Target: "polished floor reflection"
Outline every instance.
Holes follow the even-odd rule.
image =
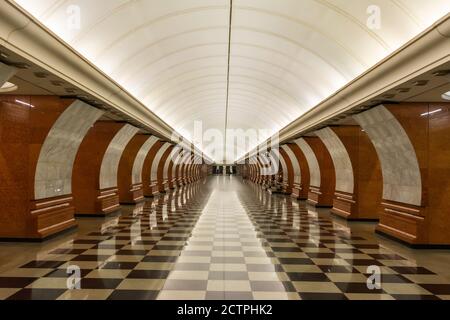
[[[372,223],[347,223],[329,216],[327,210],[319,211],[287,196],[271,195],[257,186],[234,177],[212,177],[207,180],[179,189],[169,194],[160,196],[135,206],[124,207],[121,214],[106,218],[79,218],[79,231],[40,244],[0,243],[0,299],[270,299],[450,299],[450,252],[435,250],[413,250],[374,235]],[[381,288],[368,287],[367,278],[374,265],[381,271]],[[78,268],[80,272],[80,281],[67,272]]]

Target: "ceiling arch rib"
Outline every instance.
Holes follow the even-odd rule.
[[[200,102],[192,107],[185,113],[179,113],[173,120],[178,120],[181,124],[183,120],[188,121],[192,119],[196,119],[203,120],[208,122],[210,116],[213,111],[217,111],[224,112],[223,108],[223,104],[220,100],[218,103],[213,103],[209,101],[203,102],[205,103]],[[267,128],[268,125],[274,124],[269,114],[265,112],[261,112],[257,115],[254,115],[254,120],[251,124],[256,127]],[[234,103],[229,107],[235,109],[237,108],[245,110],[246,109],[250,110],[253,106],[251,104],[239,103],[232,102]],[[259,123],[258,119],[265,119]],[[207,112],[205,112],[205,108],[209,108]],[[222,121],[224,119],[219,119]]]
[[[275,85],[263,80],[248,76],[233,75],[233,84],[240,84],[245,86],[249,86],[254,88],[258,88],[259,90],[268,92],[279,97],[284,96],[284,100],[288,100],[290,104],[297,105],[298,101],[297,101],[296,97],[294,97],[289,93]],[[239,77],[239,81],[234,80]],[[247,80],[249,82],[244,82],[243,80]],[[264,86],[259,86],[260,83]],[[255,82],[259,84],[257,86]],[[272,90],[275,89],[276,91]],[[279,94],[282,93],[282,95]]]
[[[212,70],[213,69],[218,69],[221,71],[226,70],[227,65],[206,65],[199,67],[193,68],[183,71],[178,72],[173,76],[167,79],[160,81],[154,81],[154,83],[145,84],[142,90],[147,91],[147,90],[156,91],[160,88],[165,87],[172,86],[176,83],[190,79],[183,79],[187,76]],[[217,72],[213,73],[217,75]],[[219,70],[214,70],[217,71]]]
[[[172,94],[160,103],[158,104],[155,102],[151,101],[150,97],[147,97],[144,101],[148,102],[152,106],[152,110],[156,110],[163,107],[167,107],[174,104],[170,102],[179,99],[186,99],[194,96],[199,94],[203,91],[208,90],[226,90],[226,85],[221,81],[217,81],[215,82],[205,83],[201,85],[194,86],[190,86],[182,90],[177,91],[176,93]],[[183,96],[181,95],[187,92],[191,94]],[[214,88],[204,88],[209,87],[214,84]],[[224,91],[225,96],[227,91]]]
[[[374,4],[372,0],[349,1],[345,0],[233,0],[232,23],[230,27],[230,0],[122,0],[76,1],[83,13],[81,29],[75,31],[67,29],[67,6],[73,4],[73,0],[15,0],[59,36],[121,85],[171,126],[192,137],[193,121],[202,120],[206,128],[217,127],[224,131],[224,121],[229,128],[267,127],[275,132],[326,98],[450,11],[450,1],[444,0],[422,1],[414,0],[377,0],[375,4],[383,11],[382,29],[371,29],[367,24],[367,7]],[[257,109],[261,114],[256,117]]]
[[[168,32],[173,34],[174,30],[181,30],[173,26],[183,26],[183,30],[189,29],[193,25],[203,25],[208,26],[212,29],[217,28],[228,28],[228,10],[227,6],[207,6],[202,8],[190,8],[176,12],[172,12],[164,16],[159,16],[154,20],[148,21],[146,16],[142,15],[144,21],[136,20],[139,24],[133,26],[133,21],[131,28],[123,29],[120,32],[111,34],[112,39],[108,39],[107,43],[102,45],[102,50],[96,54],[95,58],[100,59],[120,45],[126,42],[129,38],[147,36],[151,34],[163,35]],[[117,17],[117,21],[125,19],[128,23],[130,21],[129,17],[125,16]],[[150,12],[154,6],[149,6]],[[221,22],[221,26],[216,24]]]
[[[266,46],[268,44],[260,44],[254,43],[254,38],[245,43],[236,41],[233,42],[233,56],[237,56],[254,54],[253,58],[256,60],[261,59],[275,61],[281,64],[283,60],[288,67],[298,66],[299,74],[305,73],[306,75],[314,73],[330,75],[331,74],[335,78],[345,81],[345,77],[327,65],[322,64],[318,65],[314,65],[308,60],[302,60],[293,54],[289,54],[285,51],[278,50],[274,48]],[[254,51],[258,51],[256,55]]]
[[[201,90],[196,94],[190,94],[189,96],[179,95],[174,95],[172,99],[172,102],[166,102],[165,104],[161,104],[157,106],[154,106],[155,110],[159,108],[163,109],[165,113],[169,114],[173,111],[178,110],[178,113],[183,105],[179,105],[183,103],[187,100],[190,101],[192,100],[199,94],[204,92]],[[273,111],[279,113],[281,109],[277,108],[272,110]],[[286,106],[282,113],[283,113],[288,110],[287,104],[283,104]],[[267,90],[263,91],[261,88],[261,92],[266,92]],[[296,105],[291,102],[290,105]],[[232,97],[233,92],[229,95]],[[173,101],[176,97],[177,100]],[[180,102],[179,99],[183,99]],[[258,105],[259,108],[262,105]],[[301,111],[297,110],[297,113]],[[233,90],[235,89],[231,89],[230,92]],[[254,84],[253,87],[255,87]],[[289,114],[289,112],[286,113]],[[210,91],[212,90],[207,90]]]
[[[275,105],[287,105],[288,103],[292,104],[292,102],[288,102],[281,98],[277,96],[267,94],[271,92],[268,92],[264,90],[260,90],[261,88],[255,86],[251,86],[252,89],[257,89],[261,91],[253,91],[248,89],[248,86],[243,87],[245,88],[240,87],[236,87],[236,85],[242,85],[239,83],[234,83],[232,88],[234,91],[245,92],[252,95],[256,97],[264,97],[268,100],[273,101]],[[193,94],[191,95],[183,95],[182,98],[189,99],[196,95]],[[202,88],[202,90],[197,90],[193,91],[194,94],[199,93],[204,91]],[[181,93],[185,93],[186,91],[187,90],[183,90]],[[206,91],[211,91],[209,88],[205,90]],[[214,90],[218,88],[212,88]],[[211,84],[210,82],[208,85]],[[166,106],[169,107],[171,106]]]
[[[297,101],[298,98],[291,96],[289,92],[285,89],[278,85],[274,83],[251,76],[233,74],[233,77],[248,80],[259,83],[264,84],[262,85],[270,87],[274,90],[272,94],[275,94],[275,92],[280,92],[286,97],[291,99],[293,104],[301,105]],[[219,79],[222,77],[226,77],[226,74],[209,74],[199,77],[187,80],[182,83],[178,83],[176,88],[180,88],[185,84],[200,86],[204,84],[196,82],[202,80],[203,83],[206,79],[207,84],[212,83],[209,81],[212,77],[213,79],[217,78]],[[152,100],[154,105],[159,105],[159,98],[163,99],[167,96],[163,93],[159,92],[159,97],[152,94],[152,91],[149,91],[148,96],[152,96]],[[173,87],[171,87],[166,89],[166,91],[173,91]],[[170,93],[169,98],[175,94]],[[263,90],[265,91],[268,89],[266,88]],[[250,83],[245,83],[248,85]]]
[[[273,125],[270,115],[267,115],[263,113],[254,114],[254,106],[250,105],[241,104],[237,105],[231,104],[230,108],[234,109],[242,115],[249,116],[253,113],[253,121],[251,125],[256,128],[267,128],[271,125]],[[184,127],[186,123],[191,123],[196,119],[203,119],[208,120],[208,116],[210,116],[215,108],[211,108],[211,104],[207,103],[208,104],[199,104],[196,111],[191,110],[185,114],[179,114],[177,118],[173,119],[179,122],[181,127]],[[218,104],[218,113],[223,112],[223,104]],[[236,127],[229,127],[229,129],[236,129],[242,126],[238,126]],[[206,113],[203,109],[208,107],[208,111]]]
[[[178,105],[173,105],[173,107],[183,111],[183,113],[179,113],[180,117],[187,117],[190,113],[193,108],[199,108],[208,107],[209,110],[214,104],[223,105],[223,93],[217,93],[215,94],[211,94],[203,95],[199,98],[195,99],[191,99],[186,103]],[[248,105],[254,107],[254,100],[258,101],[259,97],[255,98],[242,99],[242,98],[236,100],[236,96],[245,97],[240,94],[233,93],[233,97],[230,97],[231,106],[235,106],[234,101],[238,101],[238,104],[243,102]],[[270,115],[277,106],[275,105],[267,106],[270,105],[266,102],[262,101],[258,106],[259,110],[266,114]],[[283,126],[289,122],[289,115],[287,114],[282,122],[278,122],[278,126]],[[269,115],[268,117],[272,120],[265,123],[264,128],[269,123],[273,122],[273,120]],[[256,113],[259,114],[260,112]]]
[[[316,90],[308,81],[290,73],[286,73],[282,74],[279,72],[275,72],[276,69],[274,70],[269,70],[273,67],[270,65],[268,65],[262,70],[259,68],[253,66],[249,66],[249,64],[240,65],[236,63],[231,66],[232,72],[233,70],[255,73],[261,75],[261,77],[270,78],[276,83],[286,85],[289,87],[288,90],[298,90],[299,86],[311,91],[315,92]],[[273,72],[268,72],[270,71],[275,71]]]
[[[330,10],[334,12],[336,16],[340,16],[346,21],[356,26],[380,43],[386,50],[389,49],[388,44],[382,38],[378,36],[378,34],[371,29],[367,27],[367,24],[359,20],[341,8],[342,4],[338,5],[333,5],[327,0],[314,0],[319,6],[323,6],[324,9]]]
[[[232,92],[237,92],[244,93],[251,96],[255,99],[255,102],[257,102],[258,97],[260,98],[264,97],[267,101],[272,101],[274,105],[278,105],[278,107],[286,105],[285,102],[277,97],[270,95],[269,96],[267,92],[256,92],[245,87],[236,86],[236,84],[232,84],[234,85],[230,88],[234,91]],[[282,114],[285,110],[282,109],[279,110]],[[259,104],[255,104],[258,105],[259,107]]]
[[[175,92],[162,103],[152,102],[152,107],[156,110],[163,107],[167,111],[171,109],[176,107],[175,103],[176,99],[180,98],[186,100],[193,97],[191,96],[187,96],[183,95],[186,91],[190,91],[196,88],[194,92],[198,92],[197,89],[203,86],[208,86],[213,84],[217,84],[220,82],[210,82],[203,84],[199,84],[185,88],[182,90]],[[296,108],[297,104],[295,100],[287,101],[279,96],[278,94],[273,91],[271,87],[267,88],[258,87],[254,83],[250,83],[240,82],[235,81],[234,84],[240,84],[245,86],[249,86],[255,88],[261,92],[269,93],[273,96],[277,96],[280,100],[284,101],[284,105],[286,109],[291,111]],[[290,106],[295,106],[292,108],[288,107]],[[290,117],[292,118],[292,113]],[[231,87],[230,93],[232,89]]]
[[[226,46],[227,43],[218,42],[213,39],[220,39],[222,35],[213,29],[218,29],[223,33],[227,29],[224,27],[219,27],[211,29],[208,28],[200,30],[191,30],[185,33],[180,33],[147,46],[144,48],[140,48],[134,53],[123,53],[123,57],[117,60],[116,66],[111,70],[112,74],[121,74],[124,72],[128,72],[128,74],[134,74],[135,70],[139,70],[134,64],[137,60],[144,66],[150,66],[156,62],[158,62],[158,57],[153,57],[154,54],[160,53],[165,57],[165,53],[175,54],[186,50],[198,47],[204,47],[207,40],[211,46]],[[181,50],[176,47],[187,43],[191,44],[188,48]],[[163,41],[169,42],[166,40],[172,40],[172,43],[159,43]],[[202,33],[209,33],[209,36],[202,35]],[[183,39],[178,39],[183,35]]]
[[[185,79],[184,76],[189,76],[196,73],[205,72],[214,69],[220,69],[215,71],[226,71],[226,66],[214,65],[206,65],[208,66],[199,67],[182,72],[177,74],[169,79],[167,79],[161,83],[156,83],[146,84],[145,87],[142,87],[142,90],[148,92],[158,91],[162,87],[169,87],[179,83],[174,80],[179,80],[179,82],[186,81],[195,81],[199,78],[189,78]],[[307,90],[317,96],[321,94],[316,92],[316,88],[309,82],[304,80],[297,77],[291,73],[285,73],[284,76],[285,78],[290,77],[294,78],[295,81],[289,81],[289,79],[278,78],[272,73],[267,72],[252,68],[244,66],[237,65],[233,65],[232,68],[234,71],[235,69],[259,73],[264,76],[274,78],[275,82],[279,83],[282,81],[289,85],[294,86],[291,90],[302,88],[303,90]],[[301,83],[293,83],[296,81]],[[211,74],[209,74],[203,76],[207,76]]]
[[[333,29],[329,29],[325,30],[319,26],[314,24],[315,20],[308,21],[309,16],[307,12],[301,18],[297,18],[285,13],[275,11],[271,11],[264,8],[261,8],[249,6],[238,5],[236,8],[239,12],[246,13],[260,14],[275,18],[275,17],[294,24],[290,27],[295,30],[297,26],[298,27],[304,28],[310,32],[319,34],[323,37],[325,41],[334,43],[340,47],[362,65],[365,65],[364,58],[357,55],[353,49],[350,42],[344,37],[340,37],[339,33],[333,32]]]
[[[273,31],[243,26],[237,26],[232,28],[236,31],[234,36],[238,39],[243,38],[243,39],[252,38],[266,44],[266,45],[270,43],[275,46],[283,48],[286,47],[292,47],[287,51],[295,51],[302,54],[306,61],[316,61],[316,65],[324,64],[328,66],[336,72],[342,75],[343,78],[348,79],[351,77],[351,72],[345,68],[334,59],[327,59],[324,55],[325,52],[320,52],[318,48],[311,48],[295,39],[292,39],[282,34],[278,34]]]
[[[127,12],[123,13],[123,9],[124,10],[131,7],[129,6],[140,2],[148,1],[149,0],[128,0],[123,4],[118,6],[112,10],[96,20],[95,23],[87,26],[86,29],[95,32],[95,28],[103,23],[104,23],[114,15],[122,13],[122,17],[127,17]],[[152,7],[152,11],[153,16],[158,17],[149,23],[154,23],[179,15],[189,13],[184,10],[182,11],[170,12],[170,8],[165,7],[161,8],[169,13],[159,12]],[[209,6],[205,7],[198,7],[193,9],[197,11],[219,9],[226,9],[225,5],[219,5],[215,8],[209,4]],[[80,33],[73,40],[74,43],[78,43],[76,42],[83,37],[87,33]],[[146,26],[148,28],[148,21]]]
[[[226,92],[224,87],[215,87],[211,88],[205,88],[207,89],[199,88],[202,90],[197,90],[194,92],[192,92],[184,97],[183,104],[186,100],[191,99],[195,99],[200,96],[201,98],[203,95],[203,93],[208,92],[211,94],[217,94],[217,95],[221,94],[222,96],[226,96]],[[173,103],[171,104],[167,104],[166,106],[162,105],[161,107],[162,111],[169,112],[170,112],[170,106],[174,106],[175,104]],[[186,91],[184,92],[188,91],[190,90],[184,90]]]
[[[176,55],[188,55],[186,51],[193,50],[197,50],[198,52],[191,53],[191,56],[196,57],[208,51],[208,55],[215,55],[224,54],[226,46],[221,43],[205,43],[181,48],[171,52],[167,52],[166,54],[160,56],[155,60],[143,65],[136,66],[137,70],[133,73],[130,72],[128,78],[123,79],[124,83],[125,82],[131,81],[130,85],[142,81],[141,76],[147,77],[149,73],[148,69],[159,62],[166,64],[170,63],[171,59],[177,61],[184,59],[186,58],[182,57]],[[214,46],[214,50],[210,49]],[[209,48],[209,51],[205,49],[205,48]]]
[[[308,87],[313,89],[312,90],[317,92],[317,89],[309,79],[310,78],[306,72],[300,70],[300,74],[297,74],[293,71],[279,64],[277,64],[271,61],[268,61],[254,57],[240,55],[234,54],[234,62],[239,66],[239,60],[244,60],[243,64],[247,66],[252,65],[258,65],[265,69],[269,68],[273,70],[277,70],[276,74],[285,74],[297,79],[298,82],[303,82],[307,83]],[[261,68],[256,67],[255,69],[260,70]],[[241,68],[245,67],[240,66]]]
[[[147,91],[147,96],[152,96],[154,102],[158,104],[158,100],[173,96],[172,92],[174,91],[174,88],[180,88],[186,85],[190,85],[192,88],[192,85],[199,86],[213,82],[218,82],[226,78],[226,72],[224,73],[219,73],[211,74],[209,73],[189,79],[186,79],[177,83],[177,86],[167,86],[162,90],[151,90]]]
[[[202,67],[206,65],[216,65],[216,66],[220,64],[224,61],[226,61],[227,55],[207,55],[205,56],[200,56],[190,59],[179,62],[179,61],[175,64],[169,66],[153,74],[152,79],[149,79],[149,86],[154,82],[158,82],[160,78],[168,73],[175,71],[182,72],[180,69],[186,68],[192,64],[198,68]],[[217,59],[216,63],[212,64],[210,60],[214,60],[212,59]]]
[[[255,80],[271,86],[282,92],[286,95],[296,100],[300,106],[300,101],[304,101],[304,103],[309,103],[309,99],[305,99],[305,97],[299,97],[297,92],[301,90],[312,91],[312,95],[315,90],[310,85],[303,81],[300,83],[294,83],[294,81],[288,81],[289,79],[280,78],[272,74],[263,71],[257,70],[250,68],[238,66],[232,66],[230,71],[230,75],[236,77]],[[254,73],[259,73],[259,76]]]
[[[183,108],[184,113],[178,113],[178,117],[174,118],[174,122],[178,119],[185,119],[187,120],[193,118],[198,114],[203,115],[204,113],[204,117],[199,117],[206,119],[206,115],[213,109],[218,108],[223,111],[223,99],[214,99],[216,100],[205,99],[205,101],[200,100],[181,107]],[[273,123],[273,121],[270,116],[270,112],[274,109],[266,109],[265,112],[262,110],[256,114],[254,114],[254,118],[259,119],[264,119],[264,121],[258,122],[253,122],[254,127],[266,128]],[[238,112],[240,108],[254,111],[254,105],[249,102],[244,102],[240,101],[236,102],[233,100],[230,105],[230,108],[238,109]],[[284,125],[289,121],[285,121],[285,123],[278,123],[278,127]],[[206,113],[204,108],[208,108],[208,111]],[[259,126],[256,124],[262,124]],[[196,111],[198,112],[196,115]]]

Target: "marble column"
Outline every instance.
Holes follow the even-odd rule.
[[[284,156],[281,154],[281,150],[279,150],[280,158],[279,156],[280,166],[280,171],[282,175],[282,180],[283,190],[286,190],[289,184],[288,169]]]
[[[158,193],[158,188],[156,179],[152,181],[152,170],[154,161],[157,154],[161,148],[166,142],[159,140],[151,147],[144,161],[142,173],[142,179],[144,194],[145,197],[152,197]]]
[[[286,168],[283,168],[283,176],[285,183],[284,189],[284,193],[289,195],[292,194],[292,190],[294,181],[294,170],[293,165],[290,158],[283,147],[280,147],[279,151],[280,153],[281,158],[282,158]]]
[[[123,151],[128,143],[138,131],[138,129],[130,125],[124,123],[108,121],[98,121],[89,131],[81,144],[74,164],[72,184],[76,211],[76,215],[106,215],[119,209],[118,179],[117,177],[119,164]]]
[[[63,99],[53,96],[21,96],[9,95],[1,97],[0,117],[2,124],[0,128],[0,143],[1,147],[0,168],[1,183],[0,202],[1,207],[0,232],[0,238],[42,239],[76,226],[74,218],[74,209],[72,183],[72,170],[74,160],[81,142],[91,126],[104,112],[83,102],[71,99]]]
[[[151,147],[158,141],[157,137],[144,134],[136,134],[130,141],[124,150],[119,164],[118,175],[118,179],[119,199],[120,203],[129,204],[133,204],[138,202],[144,200],[142,177],[143,164],[148,153]]]
[[[448,139],[450,132],[449,103],[403,103],[394,105],[380,105],[353,117],[367,133],[375,148],[380,161],[383,179],[383,195],[380,214],[380,222],[376,231],[398,239],[411,245],[450,245],[450,221],[448,217],[450,198],[449,178],[450,174],[450,153],[448,145]]]
[[[171,143],[165,142],[161,147],[156,154],[154,159],[152,163],[150,175],[150,180],[152,184],[156,184],[156,188],[155,193],[162,192],[164,192],[164,183],[162,175],[164,173],[162,173],[164,165],[164,162],[165,158],[162,162],[161,160],[164,155],[167,159],[168,153],[166,156],[166,151],[173,145],[169,144]],[[158,175],[158,171],[160,171],[159,178]]]
[[[329,151],[335,168],[336,178],[336,188],[334,196],[332,212],[337,215],[349,220],[377,220],[379,215],[379,207],[381,202],[382,182],[380,166],[376,152],[366,133],[358,126],[337,126],[333,127],[328,127],[316,132]]]
[[[168,158],[169,161],[166,161],[166,166],[168,167],[164,169],[167,170],[168,184],[169,189],[175,189],[177,180],[176,175],[176,171],[177,163],[179,160],[180,154],[182,150],[182,148],[181,147],[177,145],[172,149],[171,153]]]
[[[310,177],[310,184],[307,202],[318,207],[333,207],[333,200],[335,189],[335,172],[333,163],[330,155],[327,149],[321,140],[317,137],[305,137],[297,140],[297,145],[300,147],[308,162]]]
[[[310,171],[307,160],[297,141],[292,142],[289,146],[292,150],[296,157],[300,167],[301,179],[300,188],[298,192],[298,200],[308,200],[308,195],[310,188]]]
[[[174,147],[175,146],[170,144],[162,155],[159,161],[157,169],[157,173],[158,189],[160,193],[166,193],[169,189],[169,184],[168,169],[169,165],[172,160],[170,156],[171,153]]]
[[[182,186],[182,164],[185,153],[185,151],[186,150],[182,149],[177,158],[174,166],[175,170],[174,176],[176,180],[175,181],[175,186],[178,187]]]
[[[300,162],[303,156],[299,147],[295,144],[286,144],[284,146],[293,166],[294,172],[294,178],[292,190],[292,196],[300,200],[306,200],[308,195],[309,185],[309,170],[303,172],[304,168],[301,167]]]

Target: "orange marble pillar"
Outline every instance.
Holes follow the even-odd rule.
[[[310,179],[309,170],[308,166],[307,161],[303,153],[299,147],[296,143],[290,143],[286,145],[292,150],[292,151],[299,166],[300,170],[300,176],[299,183],[294,183],[293,187],[292,196],[300,200],[307,200],[309,191],[310,183]]]
[[[171,154],[172,150],[174,146],[172,145],[167,148],[162,155],[157,166],[157,179],[158,189],[160,193],[166,193],[169,189],[168,167],[171,160],[169,157]]]
[[[414,246],[450,246],[450,221],[448,214],[450,210],[450,151],[448,144],[450,133],[450,103],[404,103],[393,105],[381,105],[373,108],[354,117],[367,133],[375,148],[379,157],[383,176],[383,195],[380,214],[380,221],[376,231]]]
[[[175,189],[176,184],[176,179],[174,173],[174,165],[175,167],[174,161],[171,160],[169,163],[168,168],[168,186],[171,190]]]
[[[175,186],[179,187],[182,186],[182,167],[183,155],[184,154],[180,155],[175,165]]]
[[[317,137],[305,137],[303,138],[313,151],[315,156],[316,157],[320,172],[320,186],[315,186],[311,184],[310,185],[307,202],[318,207],[332,207],[335,189],[335,177],[334,166],[330,155],[327,149],[321,140]]]
[[[2,209],[0,213],[0,238],[7,239],[18,239],[41,240],[76,226],[74,215],[75,210],[71,185],[73,160],[75,157],[80,143],[89,128],[104,112],[77,100],[60,98],[53,96],[27,96],[5,95],[0,97],[0,205]]]
[[[129,204],[133,204],[138,202],[144,200],[142,180],[142,167],[146,156],[150,149],[158,140],[156,137],[144,134],[138,134],[132,138],[126,147],[123,153],[119,164],[118,175],[118,179],[119,199],[120,203]]]
[[[284,160],[284,162],[286,166],[287,172],[283,172],[283,176],[287,176],[287,179],[283,179],[284,181],[284,192],[287,194],[292,194],[293,183],[294,177],[293,166],[289,156],[288,156],[286,152],[283,148],[279,148],[280,155]]]
[[[145,159],[142,172],[142,179],[144,194],[145,197],[151,197],[158,193],[157,182],[151,180],[152,165],[157,154],[160,149],[166,142],[159,141],[153,145],[149,151]]]
[[[105,215],[120,209],[117,177],[119,164],[122,153],[129,141],[137,132],[137,128],[122,122],[102,121],[98,121],[89,131],[80,146],[74,163],[72,185],[75,207],[77,215]]]
[[[334,195],[332,212],[337,215],[349,220],[378,220],[381,203],[382,189],[382,177],[380,164],[375,150],[366,133],[358,126],[336,126],[323,129],[317,133],[327,147],[332,158],[336,173],[336,190]]]

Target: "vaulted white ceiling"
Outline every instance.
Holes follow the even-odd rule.
[[[121,85],[180,133],[196,144],[200,142],[194,134],[194,122],[201,121],[203,130],[215,129],[221,132],[227,129],[263,129],[265,133],[258,136],[258,140],[245,148],[250,149],[297,118],[388,55],[450,11],[450,0],[232,0],[231,36],[230,31],[230,0],[17,0],[15,1]],[[227,161],[233,161],[248,150],[234,150],[237,144],[228,140]],[[368,23],[373,17],[374,4],[380,9],[380,26]],[[80,25],[76,26],[76,8],[80,9]],[[199,148],[207,149],[205,141]]]

